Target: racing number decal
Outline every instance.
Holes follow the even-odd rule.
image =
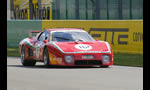
[[[92,46],[85,44],[79,44],[75,45],[75,48],[82,50],[88,50],[92,49]]]
[[[37,44],[36,48],[35,53],[38,59],[40,57],[40,53],[41,43],[40,42],[38,43]]]

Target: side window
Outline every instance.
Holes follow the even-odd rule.
[[[43,41],[45,37],[45,32],[43,32],[40,36],[38,40],[41,41]]]
[[[42,33],[38,40],[41,41],[48,40],[49,36],[49,35],[48,31],[46,31]]]
[[[47,31],[45,31],[45,39],[43,40],[48,40],[49,38],[49,32]]]

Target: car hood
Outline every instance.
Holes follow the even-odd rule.
[[[99,41],[96,41],[92,42],[49,42],[52,44],[59,50],[64,53],[110,53],[110,47],[108,43],[109,42]]]

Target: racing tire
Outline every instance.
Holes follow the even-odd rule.
[[[49,61],[49,55],[47,46],[44,50],[43,57],[44,65],[45,67],[49,67],[50,66]]]
[[[26,53],[25,52],[25,48],[26,47],[22,46],[21,53],[21,62],[23,66],[35,66],[36,62],[37,61],[32,61],[34,60],[30,61],[32,60],[27,60],[25,59]]]
[[[107,65],[103,66],[99,66],[102,68],[109,68],[109,66]]]

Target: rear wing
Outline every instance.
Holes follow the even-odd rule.
[[[29,38],[31,38],[36,35],[36,34],[42,32],[40,31],[29,31]]]

